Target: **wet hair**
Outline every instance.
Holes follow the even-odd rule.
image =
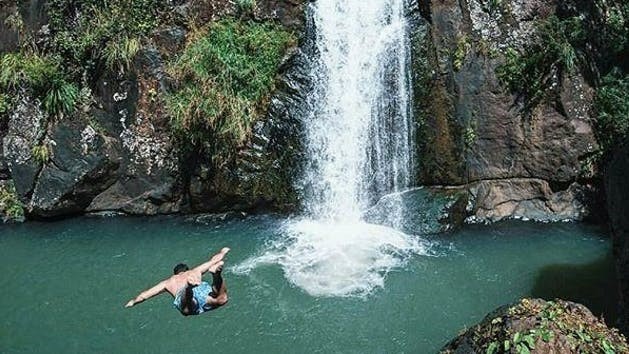
[[[174,267],[173,272],[175,275],[189,270],[189,266],[183,263],[179,263]]]

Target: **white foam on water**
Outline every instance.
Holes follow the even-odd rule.
[[[385,278],[388,272],[395,268],[404,266],[407,260],[414,255],[428,255],[429,244],[421,239],[384,226],[358,222],[321,221],[304,219],[287,222],[282,231],[283,236],[271,243],[262,255],[249,258],[232,269],[236,274],[247,274],[257,267],[275,264],[281,266],[286,278],[293,284],[313,296],[322,296],[327,297],[364,296],[372,293],[375,289],[384,287]]]

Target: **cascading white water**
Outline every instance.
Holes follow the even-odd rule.
[[[310,6],[316,40],[317,54],[313,58],[312,73],[315,83],[310,102],[311,116],[306,119],[307,157],[304,176],[298,183],[304,194],[306,215],[303,219],[288,221],[283,232],[284,238],[275,242],[260,256],[251,258],[234,269],[245,274],[261,264],[280,264],[289,281],[315,296],[344,296],[369,294],[374,288],[384,286],[384,276],[391,268],[401,266],[410,255],[425,252],[425,243],[398,230],[364,222],[361,217],[368,207],[383,195],[409,187],[412,179],[412,144],[413,138],[408,71],[409,48],[404,10],[405,0],[318,0]],[[390,210],[392,218],[402,213],[398,210]]]
[[[307,150],[309,158],[303,183],[307,210],[312,217],[343,221],[359,219],[367,206],[385,193],[398,191],[409,186],[412,172],[412,126],[409,106],[408,53],[408,44],[403,0],[362,1],[358,0],[318,0],[314,6],[313,13],[316,30],[316,42],[319,55],[313,67],[313,76],[317,78],[312,112],[307,129]]]

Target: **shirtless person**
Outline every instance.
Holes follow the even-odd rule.
[[[221,275],[222,267],[224,263],[223,259],[230,249],[224,247],[220,252],[213,256],[209,261],[198,266],[190,271],[186,264],[179,264],[174,267],[174,275],[149,289],[141,293],[134,299],[128,302],[125,307],[131,307],[162,293],[167,292],[171,294],[175,299],[173,303],[176,308],[185,316],[192,315],[197,315],[224,305],[228,300],[226,287]],[[202,280],[202,275],[209,271],[213,276],[212,286]]]

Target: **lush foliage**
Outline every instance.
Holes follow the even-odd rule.
[[[89,79],[100,74],[105,67],[109,69],[123,71],[129,68],[140,48],[140,37],[147,34],[158,24],[163,2],[156,0],[111,0],[107,1],[87,0],[52,0],[47,2],[46,9],[49,20],[50,39],[44,44],[36,43],[32,36],[24,28],[24,23],[18,11],[7,19],[9,25],[20,33],[21,50],[16,53],[7,53],[0,58],[0,97],[14,97],[19,90],[28,90],[29,94],[38,99],[47,113],[51,116],[59,117],[74,111],[80,100],[80,92],[83,86],[88,85]],[[7,109],[8,99],[3,98],[0,102],[0,113]]]
[[[244,13],[252,12],[256,5],[256,0],[236,0],[236,2],[239,12]]]
[[[22,203],[19,200],[13,184],[13,183],[0,185],[0,214],[4,214],[4,220],[10,220],[21,219],[24,215],[24,211]]]
[[[598,89],[596,94],[595,105],[598,116],[598,124],[597,129],[599,142],[602,144],[604,149],[612,147],[628,136],[629,130],[629,75],[623,75],[617,69],[603,78],[602,84]]]
[[[72,112],[78,97],[78,87],[71,82],[68,82],[65,74],[61,68],[60,62],[59,58],[42,56],[36,54],[14,53],[7,53],[0,60],[0,89],[4,92],[14,92],[18,89],[29,89],[33,95],[41,99],[45,110],[51,115],[59,115]]]
[[[48,13],[53,34],[53,40],[56,51],[73,63],[75,67],[90,71],[103,64],[113,68],[117,66],[123,68],[128,66],[138,51],[140,46],[138,37],[148,34],[158,24],[162,7],[161,2],[157,0],[111,0],[107,1],[89,0],[51,0],[48,5]]]
[[[250,132],[254,118],[260,113],[273,89],[278,67],[286,50],[295,40],[292,34],[275,25],[231,20],[224,20],[211,25],[207,32],[202,34],[189,44],[182,55],[169,67],[169,72],[179,82],[174,91],[167,99],[168,107],[172,117],[172,125],[175,130],[187,143],[219,157],[244,141]]]
[[[584,31],[579,18],[575,17],[561,20],[554,16],[540,23],[531,44],[521,52],[509,47],[505,54],[505,63],[497,69],[497,75],[510,89],[523,95],[527,103],[527,109],[531,109],[547,96],[563,74],[573,72],[583,57],[579,49],[584,41]]]

